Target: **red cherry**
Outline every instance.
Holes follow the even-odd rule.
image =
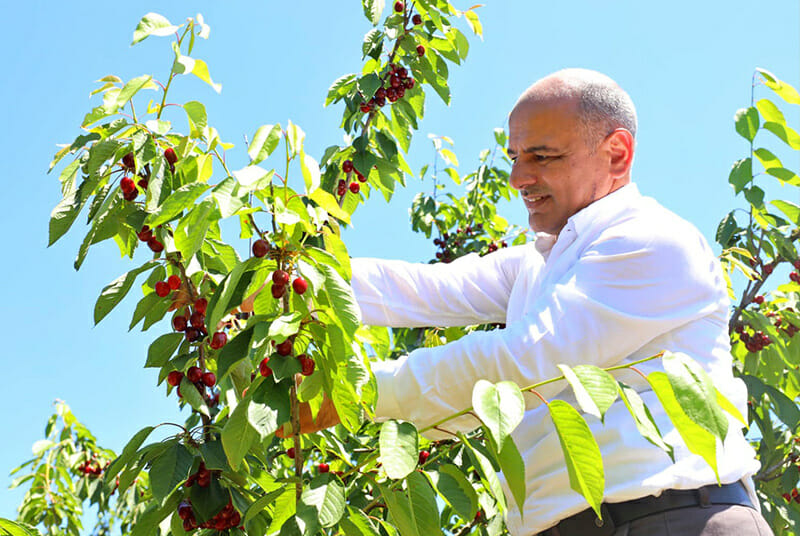
[[[127,201],[133,201],[137,198],[138,194],[138,190],[134,188],[131,192],[123,194],[123,198]]]
[[[328,464],[326,463],[322,463],[318,464],[317,468],[320,473],[328,473],[330,469]]]
[[[219,349],[223,347],[227,342],[227,337],[226,333],[222,332],[215,332],[212,337],[210,344],[212,349]]]
[[[172,322],[173,327],[175,331],[182,332],[186,330],[187,326],[187,320],[185,316],[180,315],[173,317]]]
[[[197,481],[197,485],[204,488],[210,486],[211,477],[211,473],[206,470],[203,474],[198,474]]]
[[[171,290],[168,283],[164,281],[160,281],[155,284],[155,293],[160,297],[165,297],[169,294]]]
[[[128,177],[124,177],[120,182],[120,188],[124,194],[128,194],[136,190],[136,186],[134,181]]]
[[[271,376],[273,373],[272,369],[268,365],[269,357],[265,357],[259,364],[259,371],[262,377],[266,377]]]
[[[291,339],[286,339],[286,340],[276,345],[276,349],[277,353],[282,356],[287,356],[291,354],[293,345]]]
[[[405,89],[402,85],[401,87],[397,88],[396,93],[398,99],[400,99],[404,97],[405,93]]]
[[[267,241],[263,239],[259,239],[254,242],[252,246],[252,252],[255,257],[260,258],[266,256],[270,249],[270,245]]]
[[[800,270],[800,258],[793,261],[792,264],[796,269]]]
[[[173,148],[169,147],[164,152],[164,156],[166,160],[167,160],[169,164],[173,165],[177,162],[178,158]]]
[[[152,230],[148,227],[150,226],[145,225],[139,233],[137,233],[139,240],[145,242],[149,241],[152,237]]]
[[[174,387],[179,385],[184,375],[181,371],[173,371],[169,373],[167,378],[168,384]]]
[[[297,357],[301,365],[301,374],[305,376],[309,376],[313,373],[315,368],[315,364],[314,360],[305,354],[303,354]]]
[[[123,156],[122,160],[123,166],[129,169],[134,169],[135,167],[135,163],[134,154],[131,152]]]
[[[301,277],[297,277],[292,283],[292,287],[295,293],[301,295],[305,293],[308,287],[307,281]]]
[[[191,326],[196,328],[201,329],[205,327],[205,315],[197,311],[195,311],[190,318],[190,322]]]
[[[181,280],[179,276],[175,275],[172,275],[168,277],[167,282],[171,290],[177,290],[181,285]]]
[[[422,18],[420,14],[415,14],[412,18],[412,22],[414,25],[418,25],[422,23]]]
[[[342,171],[345,173],[349,173],[353,171],[353,164],[351,160],[344,160],[342,164]]]
[[[294,459],[295,457],[295,449],[296,448],[292,447],[288,449],[287,449],[286,453],[289,458]]]
[[[764,299],[765,299],[763,295],[758,295],[753,299],[754,303],[759,304],[759,305],[763,303],[764,303]]]
[[[186,375],[190,382],[194,383],[201,380],[202,376],[202,370],[196,366],[192,366],[187,371]]]
[[[418,45],[416,48],[417,53],[420,57],[424,55],[425,53],[425,47],[422,45]]]
[[[181,502],[178,508],[178,514],[181,519],[184,520],[194,516],[191,505],[186,502]]]
[[[796,282],[800,282],[800,274],[798,274],[798,272],[793,271],[790,273],[790,277],[791,281]]]
[[[282,270],[276,270],[272,275],[272,281],[277,285],[286,285],[289,283],[290,277],[288,273]]]
[[[191,326],[186,328],[185,333],[185,337],[187,341],[192,342],[196,341],[201,335],[201,331],[197,328]]]
[[[230,521],[232,527],[239,525],[241,521],[241,514],[237,511],[231,516]],[[241,529],[239,530],[244,530],[243,527],[238,527]]]
[[[208,302],[206,298],[201,297],[194,303],[194,307],[195,311],[204,314],[206,313]]]
[[[280,285],[274,284],[271,286],[271,290],[272,296],[276,299],[278,299],[282,297],[285,293],[286,288],[285,285]]]
[[[356,194],[358,194],[360,190],[360,184],[357,182],[351,182],[349,185],[349,189],[351,193]]]
[[[360,109],[362,113],[369,113],[371,110],[371,108],[369,104],[362,102],[361,106],[360,104]]]
[[[764,272],[764,274],[769,275],[773,272],[774,268],[775,267],[771,264],[766,264],[768,265],[765,265],[763,270]]]
[[[386,90],[382,87],[376,91],[375,96],[377,98],[386,98]]]
[[[216,383],[216,377],[214,373],[209,371],[209,372],[204,373],[202,376],[202,382],[208,387],[213,387]]]
[[[147,242],[148,247],[154,252],[157,253],[163,251],[164,247],[163,243],[160,242],[156,237],[152,236]]]
[[[197,528],[196,523],[192,518],[188,518],[183,520],[183,529],[185,532],[189,532]]]
[[[137,180],[137,185],[143,190],[147,190],[149,183],[148,179],[144,178],[143,178],[138,181]]]
[[[394,5],[394,11],[398,13],[402,13],[404,10],[404,3],[401,1],[396,1]]]
[[[430,454],[428,450],[422,450],[424,451],[420,451],[418,458],[418,464],[420,465],[424,464],[427,460]]]
[[[356,171],[357,180],[362,183],[366,182],[367,181],[366,177],[359,172]]]

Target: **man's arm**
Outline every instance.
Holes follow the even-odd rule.
[[[494,322],[505,323],[509,296],[523,262],[527,269],[539,270],[543,261],[531,244],[502,249],[483,257],[473,254],[462,257],[449,264],[418,264],[401,261],[373,259],[352,259],[352,285],[359,304],[365,324],[396,327],[447,326],[461,326]]]
[[[664,233],[653,239],[644,232],[631,229],[633,235],[600,240],[587,247],[578,261],[557,281],[526,299],[525,314],[502,330],[475,332],[442,347],[417,349],[398,361],[381,363],[373,367],[379,386],[378,416],[405,419],[423,427],[470,406],[473,385],[479,378],[493,381],[512,380],[522,387],[560,375],[557,364],[575,365],[585,363],[604,367],[618,363],[659,335],[724,308],[725,291],[714,268],[714,258],[698,233],[690,233],[688,244],[680,243],[674,234]],[[551,398],[566,386],[562,381],[542,388],[541,395]]]

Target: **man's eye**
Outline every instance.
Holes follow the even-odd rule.
[[[534,160],[538,162],[543,162],[548,160],[553,157],[548,155],[534,154],[536,155],[533,155]]]

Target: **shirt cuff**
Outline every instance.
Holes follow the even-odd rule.
[[[382,421],[392,418],[401,418],[399,405],[395,393],[395,373],[406,360],[408,356],[404,356],[396,360],[392,360],[372,362],[371,366],[377,385],[378,395],[375,410],[376,421]]]

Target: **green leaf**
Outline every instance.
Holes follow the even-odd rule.
[[[282,132],[279,124],[274,125],[264,125],[258,128],[254,135],[252,140],[248,148],[248,154],[251,159],[251,165],[257,164],[267,158],[278,146]]]
[[[318,164],[315,159],[301,151],[300,156],[301,171],[303,176],[306,189],[306,195],[310,194],[319,188],[321,181],[320,169]]]
[[[221,215],[213,199],[207,198],[198,204],[194,205],[188,213],[179,222],[174,232],[174,241],[176,249],[180,252],[183,259],[191,259],[197,251],[201,249],[203,242],[210,227],[220,219]]]
[[[521,421],[524,413],[525,407],[524,399],[517,385],[509,381],[504,381],[493,384],[485,380],[478,380],[473,388],[472,403],[475,412],[490,432],[496,445],[503,445],[506,437],[516,428]]]
[[[208,407],[203,398],[203,397],[197,387],[184,376],[180,384],[182,399],[190,405],[193,409],[206,416],[209,416],[209,412]]]
[[[154,228],[172,219],[183,211],[191,207],[196,199],[211,187],[208,184],[195,182],[184,185],[173,192],[154,213],[148,216],[145,223],[152,228]]]
[[[394,479],[401,479],[413,472],[417,465],[419,455],[418,450],[418,438],[417,431],[413,424],[406,422],[399,422],[395,420],[387,420],[381,427],[379,441],[380,455],[379,459],[389,478]]]
[[[800,225],[800,206],[790,202],[782,200],[775,200],[770,203],[781,211],[790,221],[796,225]]]
[[[188,118],[190,129],[190,136],[196,138],[202,137],[204,129],[208,126],[207,114],[204,104],[198,101],[188,101],[183,106]]]
[[[231,466],[234,470],[238,470],[241,463],[250,448],[256,441],[259,437],[258,432],[250,425],[248,417],[248,406],[251,400],[248,396],[236,406],[236,407],[227,421],[222,431],[221,438],[226,455]]]
[[[606,412],[617,398],[617,383],[611,375],[598,367],[590,365],[579,365],[572,369],[564,365],[557,365],[573,389],[578,403],[583,411],[598,418],[602,421]]]
[[[438,471],[433,471],[427,473],[431,478],[437,491],[441,496],[457,513],[463,520],[470,521],[474,518],[478,508],[478,499],[475,490],[459,468],[451,464],[445,464],[438,467]]]
[[[325,274],[326,280],[324,287],[333,308],[337,312],[339,321],[348,334],[352,336],[360,325],[361,313],[351,287],[338,273],[334,267],[325,264],[321,264],[317,267]]]
[[[600,509],[604,494],[604,472],[600,450],[586,422],[574,408],[562,400],[553,400],[548,405],[549,412],[558,434],[568,471],[571,488],[583,496],[595,512],[598,517],[602,517]]]
[[[121,453],[110,465],[104,472],[104,477],[106,485],[110,485],[112,481],[120,471],[134,459],[134,456],[144,441],[155,428],[152,426],[147,426],[136,433],[128,442],[123,449]]]
[[[328,473],[316,476],[303,490],[301,498],[301,502],[305,505],[311,507],[315,510],[320,525],[325,528],[330,527],[338,523],[344,514],[345,502],[345,498],[344,489],[340,483]]]
[[[94,186],[87,186],[87,182],[83,182],[80,187],[74,190],[63,198],[56,206],[51,213],[49,225],[49,235],[48,248],[67,232],[77,217],[87,200]]]
[[[800,422],[800,410],[793,400],[787,397],[784,393],[772,386],[765,383],[763,379],[749,375],[740,376],[747,386],[748,391],[751,397],[759,402],[765,395],[770,402],[773,410],[778,418],[792,430],[795,430]]]
[[[767,99],[761,99],[755,104],[765,121],[774,122],[784,124],[786,123],[785,119],[782,113],[774,103]]]
[[[227,343],[221,350],[217,360],[218,366],[217,372],[218,380],[222,380],[234,367],[237,363],[248,358],[255,328],[251,327],[242,331],[230,340]]]
[[[150,487],[154,497],[160,502],[170,495],[175,488],[186,480],[193,463],[193,458],[189,451],[180,443],[176,441],[172,445],[153,460],[149,473],[150,479]]]
[[[652,444],[660,448],[666,452],[674,462],[674,455],[673,448],[663,441],[662,435],[649,410],[637,392],[629,386],[622,382],[618,382],[618,386],[619,394],[633,418],[639,432],[642,436]]]
[[[95,305],[94,312],[94,319],[95,325],[99,323],[125,296],[132,286],[137,276],[144,271],[148,270],[157,264],[155,261],[150,261],[139,267],[124,274],[112,282],[103,289]]]
[[[732,211],[723,218],[718,226],[715,239],[724,249],[730,246],[731,239],[739,228],[734,216],[734,212]]]
[[[143,75],[132,79],[127,82],[118,94],[116,98],[116,107],[123,107],[141,88],[154,89],[158,87],[151,81],[153,76],[147,75]]]
[[[0,536],[41,536],[40,532],[34,528],[29,526],[13,522],[11,520],[0,518]]]
[[[297,510],[297,504],[295,494],[294,486],[287,486],[284,493],[277,498],[272,514],[272,520],[269,528],[266,532],[266,534],[274,535],[288,520],[294,516]],[[286,536],[281,530],[281,536]]]
[[[483,454],[459,431],[458,436],[462,443],[466,448],[469,455],[472,458],[474,467],[477,469],[487,489],[495,500],[500,511],[505,512],[507,508],[505,497],[500,481],[490,460]]]
[[[254,257],[238,263],[218,286],[208,305],[207,312],[207,325],[212,326],[217,326],[219,322],[233,307],[237,306],[241,303],[242,295],[248,286],[245,284],[241,285],[244,274],[249,273],[252,277],[251,269],[260,262],[260,259]],[[245,278],[244,282],[249,283],[249,278]],[[239,289],[240,285],[245,288]]]
[[[745,187],[752,179],[752,161],[750,157],[740,160],[735,163],[734,164],[729,175],[729,183],[734,186],[735,193],[737,194],[742,191]]]
[[[370,73],[357,80],[357,86],[362,95],[368,100],[374,95],[377,90],[382,84],[380,77],[374,73]],[[356,164],[357,169],[361,170],[370,169],[367,167],[358,167]]]
[[[772,133],[793,149],[800,150],[800,135],[790,127],[783,124],[772,122],[765,122],[763,126],[764,128]]]
[[[377,29],[371,29],[365,36],[362,45],[362,58],[368,56],[369,56],[377,60],[380,56],[382,49],[384,33]],[[369,100],[369,96],[365,95],[366,99],[364,100]]]
[[[184,338],[183,333],[167,333],[159,337],[149,346],[147,360],[145,366],[147,368],[159,368],[164,366],[176,350],[180,345]]]
[[[717,402],[722,409],[731,415],[746,427],[749,426],[747,422],[744,418],[741,413],[722,393],[715,389],[716,393],[716,398]]]
[[[351,87],[355,84],[356,76],[355,74],[348,74],[340,77],[332,84],[328,90],[327,96],[324,105],[327,106],[333,102],[337,102],[348,93]]]
[[[286,492],[286,488],[282,486],[278,488],[270,491],[259,498],[248,507],[244,516],[244,522],[246,523],[253,518],[265,508],[276,500],[280,496]]]
[[[423,475],[418,472],[412,472],[407,478],[407,484],[409,499],[409,506],[419,534],[426,535],[442,534],[439,519],[439,515],[435,493],[428,481]]]
[[[329,214],[343,222],[349,224],[350,222],[350,214],[340,208],[334,196],[328,192],[321,188],[318,188],[308,197],[325,210]]]
[[[173,26],[164,16],[152,12],[145,15],[139,22],[134,32],[133,37],[132,45],[140,42],[150,35],[161,36],[171,35],[179,29],[179,26]]]
[[[778,167],[783,167],[783,166],[779,158],[770,151],[764,148],[758,148],[753,151],[759,161],[765,169],[773,168]]]
[[[302,319],[304,315],[301,311],[294,311],[287,314],[282,315],[277,318],[270,324],[268,334],[269,338],[282,341],[298,333]]]
[[[800,178],[792,171],[786,168],[780,167],[774,167],[765,170],[766,173],[777,178],[782,184],[800,185]]]
[[[379,24],[385,4],[385,0],[363,0],[363,7],[365,16],[371,23],[374,27]]]
[[[763,76],[765,85],[774,91],[778,95],[788,103],[793,104],[800,104],[800,95],[796,89],[789,84],[776,78],[773,74],[768,71],[760,68],[756,70]]]
[[[215,440],[203,443],[200,447],[201,454],[208,469],[213,470],[230,471],[230,467],[227,461],[221,441]]]
[[[752,142],[759,128],[759,118],[758,111],[753,106],[746,109],[741,109],[737,111],[734,118],[736,131],[743,137],[749,141]]]
[[[375,527],[372,522],[361,510],[347,506],[347,516],[342,518],[339,525],[345,536],[380,536],[379,532]]]
[[[505,477],[508,486],[511,491],[517,505],[521,519],[524,513],[524,504],[527,493],[526,490],[526,479],[524,463],[522,458],[510,434],[505,439],[496,458]]]
[[[717,469],[716,452],[716,441],[714,435],[692,421],[681,408],[675,396],[669,379],[665,373],[656,371],[649,374],[647,379],[660,401],[665,411],[689,450],[703,458],[714,471],[719,482],[719,477]]]
[[[193,74],[203,81],[210,85],[217,93],[221,93],[221,84],[215,83],[212,80],[209,73],[208,67],[205,61],[187,56],[179,56],[175,61],[173,67],[173,71],[178,74],[182,74],[189,73]]]
[[[694,422],[715,435],[722,441],[726,439],[728,428],[728,420],[717,402],[716,390],[708,374],[700,367],[698,363],[682,353],[676,353],[666,352],[662,359],[664,367],[676,398],[686,415]]]

